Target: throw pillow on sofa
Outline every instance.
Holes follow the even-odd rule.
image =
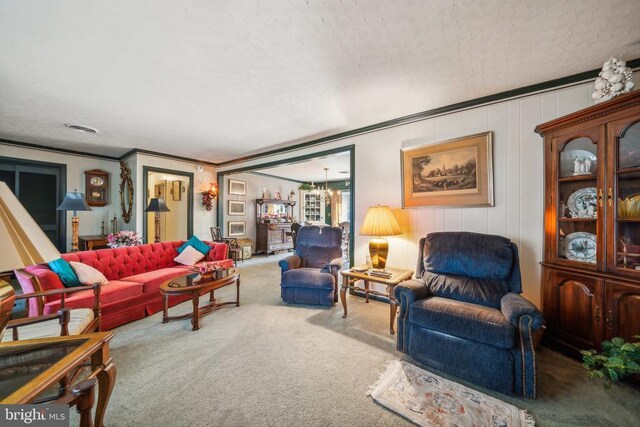
[[[80,282],[86,285],[91,285],[95,284],[106,285],[109,283],[107,278],[98,270],[90,266],[80,262],[71,261],[70,264],[72,268],[75,272]]]
[[[59,276],[62,282],[65,287],[73,287],[82,286],[82,284],[68,262],[61,258],[55,260],[48,263],[49,268]]]
[[[191,266],[195,265],[196,263],[204,258],[203,254],[192,246],[188,246],[173,260],[176,262],[184,265]]]
[[[184,243],[184,244],[177,248],[178,253],[182,253],[188,246],[192,247],[200,252],[205,256],[208,254],[211,248],[207,244],[203,242],[196,236],[192,236],[189,240]]]

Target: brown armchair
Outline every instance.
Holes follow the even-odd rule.
[[[58,336],[75,335],[101,331],[100,285],[83,286],[43,291],[17,295],[9,283],[4,282],[0,287],[0,302],[5,318],[10,319],[12,309],[15,300],[35,298],[42,303],[46,297],[52,295],[60,295],[61,301],[61,308],[57,313],[12,320],[7,320],[6,329],[11,330],[11,334],[0,334],[2,342]],[[82,308],[78,309],[65,308],[65,295],[87,290],[94,290],[94,305],[93,309]],[[38,279],[21,270],[16,270],[16,274],[28,276],[29,280],[36,280]],[[40,289],[39,285],[34,289]]]

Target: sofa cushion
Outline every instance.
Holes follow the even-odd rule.
[[[61,332],[61,326],[58,319],[50,320],[29,325],[18,328],[18,337],[20,341],[31,339],[53,337],[60,336]],[[70,319],[68,325],[68,329],[69,335],[80,335],[85,329],[94,319],[94,313],[92,309],[84,308],[70,310]],[[2,338],[2,342],[8,342],[12,341],[12,334],[8,333]]]
[[[142,294],[142,284],[131,281],[112,280],[108,285],[100,287],[100,301],[103,306],[127,298]],[[65,299],[65,307],[70,308],[93,308],[94,296],[93,290],[82,291],[72,294]],[[44,307],[43,314],[48,314],[55,313],[61,308],[61,300],[47,302]]]
[[[192,246],[188,246],[173,260],[178,263],[187,266],[192,266],[204,258],[203,254]]]
[[[143,287],[142,292],[145,293],[152,292],[158,289],[163,282],[170,279],[181,276],[186,274],[185,268],[181,267],[174,267],[170,268],[165,268],[126,277],[125,280],[140,283]]]
[[[444,274],[462,275],[470,277],[490,279],[508,279],[511,275],[514,263],[514,251],[510,240],[501,236],[464,232],[437,232],[426,235],[423,251],[424,269],[429,272]]]
[[[500,309],[501,305],[501,299],[505,294],[509,292],[509,284],[507,280],[503,279],[479,279],[456,275],[447,275],[425,272],[423,278],[429,290],[430,295],[444,298],[448,298],[456,300]]]
[[[73,287],[82,286],[82,284],[74,271],[69,263],[65,259],[59,258],[55,260],[48,263],[49,268],[57,274],[60,278],[62,282],[65,287]]]
[[[282,287],[295,287],[318,288],[324,288],[333,289],[335,285],[335,280],[334,276],[328,273],[324,273],[314,268],[301,268],[285,271],[282,275]]]
[[[98,270],[90,266],[80,262],[71,261],[70,264],[77,276],[81,283],[87,285],[91,285],[96,284],[105,285],[109,283],[108,279]]]
[[[200,240],[197,236],[194,235],[187,241],[183,244],[177,248],[178,253],[182,253],[186,248],[190,246],[202,253],[205,257],[209,253],[210,249],[209,245]]]
[[[211,248],[207,255],[206,260],[209,261],[217,261],[224,260],[228,259],[228,246],[226,243],[218,242],[207,242],[208,246]]]
[[[119,280],[129,276],[168,267],[173,267],[177,264],[172,260],[179,254],[176,249],[184,242],[180,241],[162,242],[137,246],[76,252],[61,255],[64,260],[81,262],[95,268],[104,274],[108,280]]]
[[[507,321],[500,310],[475,304],[437,297],[430,297],[425,299],[417,301],[411,305],[409,312],[409,320],[411,324],[457,337],[487,344],[493,346],[508,349],[513,348],[515,341],[515,330]]]

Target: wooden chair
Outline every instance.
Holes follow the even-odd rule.
[[[12,333],[2,336],[2,342],[70,335],[76,335],[94,332],[101,330],[100,285],[82,286],[77,287],[42,291],[36,277],[22,270],[16,270],[16,275],[22,275],[33,283],[37,292],[18,295],[8,283],[0,287],[0,305],[4,312],[7,305],[13,307],[13,301],[23,299],[38,298],[39,315],[20,319],[9,320],[6,327]],[[92,290],[94,294],[94,300],[93,309],[84,308],[70,309],[65,307],[66,295],[88,290]],[[57,313],[45,315],[41,314],[45,299],[49,295],[60,295],[60,308]]]

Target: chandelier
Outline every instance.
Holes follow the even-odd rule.
[[[331,202],[331,199],[334,193],[334,191],[329,188],[328,183],[328,172],[329,168],[324,168],[325,174],[325,182],[324,187],[317,187],[312,181],[311,185],[313,194],[317,195],[322,203],[327,204]],[[335,194],[339,195],[342,193],[338,189]]]

